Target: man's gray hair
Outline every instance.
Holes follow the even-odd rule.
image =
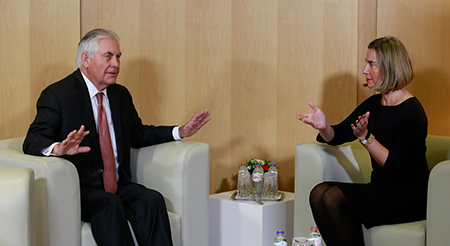
[[[99,49],[99,45],[98,43],[100,39],[108,38],[116,40],[120,48],[120,44],[118,35],[114,32],[110,30],[99,28],[92,30],[85,34],[83,38],[80,41],[78,45],[77,55],[76,59],[76,63],[78,68],[82,67],[81,53],[87,52],[91,58],[97,53]]]

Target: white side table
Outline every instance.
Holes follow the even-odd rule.
[[[253,201],[244,201],[232,200],[231,197],[234,191],[229,191],[221,193],[210,195],[209,200],[210,236],[210,245],[219,246],[268,246],[272,244],[278,230],[284,230],[289,245],[293,237],[294,199],[294,193],[281,191],[279,192],[284,192],[284,198],[280,201],[263,201],[263,206]]]

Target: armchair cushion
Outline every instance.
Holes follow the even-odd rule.
[[[374,227],[369,230],[363,228],[364,237],[365,241],[365,246],[384,245],[400,245],[417,246],[421,246],[425,245],[426,232],[426,220],[413,222],[391,225],[378,226]]]

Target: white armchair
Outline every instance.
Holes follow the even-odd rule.
[[[445,161],[450,159],[450,137],[435,136],[429,135],[427,139],[427,160],[431,171],[428,191],[427,220],[409,223],[373,227],[369,230],[363,229],[365,246],[405,245],[412,246],[426,245],[430,246],[447,245],[450,240],[450,234],[448,230],[450,226],[450,214],[447,209],[450,205],[450,182],[448,178],[450,173],[450,161]],[[325,181],[358,182],[370,182],[371,165],[369,154],[358,141],[334,147],[319,143],[305,143],[296,145],[295,160],[295,199],[294,222],[294,235],[298,236],[309,235],[310,227],[315,224],[312,215],[309,203],[309,193],[316,184]]]
[[[132,149],[132,174],[135,181],[160,192],[164,195],[168,210],[174,246],[207,245],[209,241],[209,215],[208,211],[209,187],[209,145],[204,143],[181,141],[176,141],[138,149]],[[22,152],[23,137],[14,139],[0,140],[0,167],[28,167],[33,169],[35,173],[36,189],[36,208],[37,212],[36,223],[40,226],[36,228],[36,245],[55,246],[65,245],[84,246],[95,245],[90,228],[90,224],[80,221],[79,186],[78,176],[74,165],[64,159],[55,157],[41,157],[26,155]]]

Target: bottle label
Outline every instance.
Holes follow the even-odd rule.
[[[314,241],[314,245],[317,246],[321,246],[322,244],[322,242],[321,237],[316,237]]]
[[[261,174],[257,173],[253,173],[252,178],[254,182],[259,182],[261,179]]]

